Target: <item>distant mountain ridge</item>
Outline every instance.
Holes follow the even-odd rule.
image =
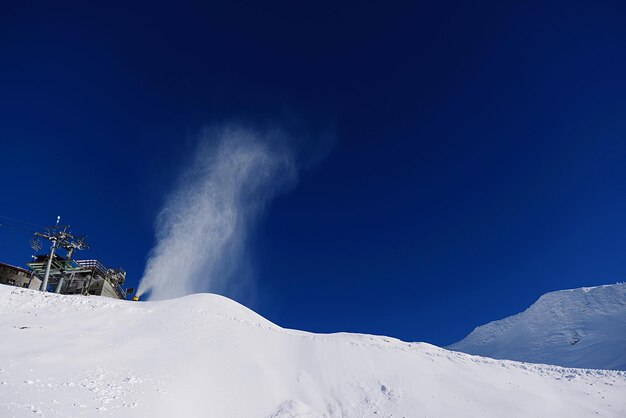
[[[477,327],[464,339],[447,347],[455,351],[495,358],[582,368],[626,370],[626,282],[616,284],[557,291],[545,294],[526,310],[518,314]]]

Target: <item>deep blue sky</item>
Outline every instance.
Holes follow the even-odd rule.
[[[325,158],[302,171],[298,185],[269,206],[251,241],[250,251],[257,278],[257,299],[242,301],[279,325],[321,332],[348,331],[391,335],[407,340],[448,344],[460,339],[477,325],[521,311],[545,291],[624,281],[626,269],[626,2],[561,1],[557,2],[435,2],[406,4],[293,2],[230,6],[139,3],[102,6],[48,2],[47,6],[4,4],[0,10],[0,214],[39,224],[51,223],[58,214],[78,232],[88,234],[93,256],[127,269],[131,286],[141,277],[147,253],[153,245],[155,215],[192,151],[195,136],[202,127],[234,118],[254,124],[284,126],[297,138],[304,154],[327,153]],[[0,261],[23,264],[31,256],[28,233],[0,227]]]

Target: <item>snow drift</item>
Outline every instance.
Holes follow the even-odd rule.
[[[0,285],[0,416],[7,417],[135,417],[485,417],[626,416],[626,373],[618,371],[584,370],[489,359],[445,350],[428,344],[403,342],[392,338],[351,334],[320,335],[285,329],[275,325],[246,308],[226,298],[210,294],[198,294],[172,300],[149,302],[131,302],[95,297],[50,294]]]
[[[551,292],[542,296],[532,306],[522,313],[478,327],[464,339],[448,347],[453,350],[500,359],[507,359],[538,363],[558,364],[562,366],[626,370],[626,283]]]

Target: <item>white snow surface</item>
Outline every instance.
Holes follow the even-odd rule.
[[[199,294],[159,302],[130,302],[97,297],[58,295],[0,285],[0,417],[399,417],[626,417],[626,373],[619,371],[568,369],[555,366],[496,360],[449,351],[425,343],[407,343],[388,337],[342,333],[326,335],[283,329],[229,299],[211,294]]]
[[[553,364],[569,367],[580,367],[602,369],[626,370],[626,282],[617,284],[558,291],[544,294],[535,303],[522,313],[478,327],[464,339],[447,347],[453,350],[500,359]]]

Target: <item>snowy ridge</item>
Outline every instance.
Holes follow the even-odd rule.
[[[424,343],[408,343],[386,337],[343,333],[323,335],[284,329],[229,299],[211,294],[200,294],[166,301],[137,303],[100,298],[49,294],[0,285],[0,416],[5,417],[174,417],[486,417],[520,416],[547,417],[626,416],[626,372],[576,369],[489,359],[446,350]]]
[[[540,297],[535,303],[522,313],[478,327],[464,339],[448,347],[453,350],[500,359],[506,359],[540,363],[556,364],[561,366],[605,369],[626,370],[626,282],[617,284],[566,290],[547,293]]]

